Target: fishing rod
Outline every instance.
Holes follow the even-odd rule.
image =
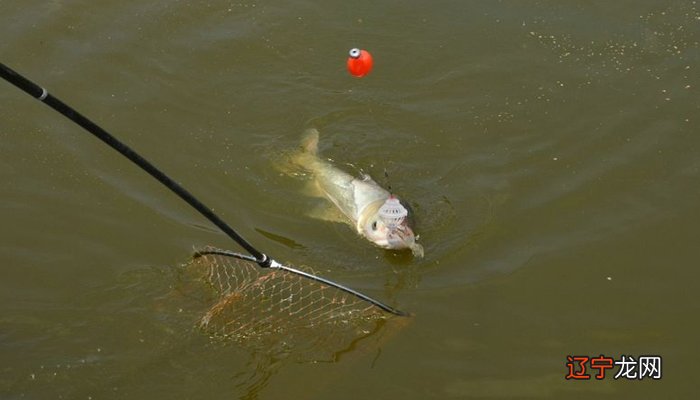
[[[233,252],[226,252],[226,255],[235,257],[254,262],[263,268],[281,269],[328,285],[353,295],[395,315],[406,316],[408,314],[354,290],[329,280],[282,265],[263,253],[259,251],[199,200],[183,187],[172,179],[135,151],[89,119],[59,99],[52,95],[45,89],[0,62],[0,76],[7,81],[33,97],[39,100],[86,130],[131,161],[153,177],[204,216],[249,253],[252,257]]]

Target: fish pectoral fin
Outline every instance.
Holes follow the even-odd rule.
[[[311,197],[322,198],[326,199],[326,195],[315,180],[309,180],[304,183],[302,190],[301,188],[301,193],[306,196]]]
[[[324,202],[317,205],[310,210],[307,215],[312,218],[324,221],[336,223],[348,223],[348,221],[344,214],[339,210],[331,204]]]

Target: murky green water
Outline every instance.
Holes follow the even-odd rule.
[[[4,1],[0,3],[0,61],[30,77],[128,143],[202,199],[251,242],[280,260],[313,266],[320,273],[415,313],[410,324],[373,350],[348,354],[335,363],[299,363],[212,341],[197,330],[186,299],[172,297],[175,270],[197,246],[235,247],[230,240],[137,168],[50,109],[5,83],[0,83],[0,174],[2,181],[0,209],[0,398],[338,398],[436,399],[455,398],[692,398],[697,363],[700,195],[700,96],[700,6],[695,1],[555,2],[244,2]],[[375,249],[346,228],[306,217],[312,202],[302,194],[303,182],[281,174],[275,165],[308,126],[321,130],[321,152],[341,165],[352,164],[411,201],[427,257],[417,260]],[[603,381],[567,381],[566,355],[659,356],[663,358],[662,380],[614,380],[610,370]],[[375,70],[365,79],[352,79],[343,68],[348,48],[365,47],[375,55]]]

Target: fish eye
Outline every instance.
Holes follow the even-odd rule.
[[[377,230],[377,221],[374,221],[371,226],[372,230],[375,231]]]

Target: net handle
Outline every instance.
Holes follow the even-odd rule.
[[[201,202],[179,184],[172,179],[131,148],[113,136],[95,123],[52,95],[46,90],[0,62],[0,76],[26,93],[44,103],[86,130],[137,165],[186,202],[220,229],[248,252],[255,257],[255,262],[264,267],[269,267],[272,261],[269,257],[255,248],[220,218],[208,207]]]

